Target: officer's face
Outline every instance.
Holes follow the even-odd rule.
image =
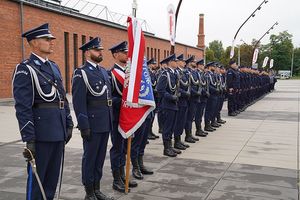
[[[122,51],[118,52],[114,54],[116,59],[120,62],[124,64],[126,63],[128,59],[127,52],[125,51]]]
[[[204,65],[198,65],[198,68],[203,71],[204,69]]]
[[[175,68],[177,67],[177,65],[176,61],[170,61],[169,64],[170,67]]]
[[[103,50],[101,49],[92,49],[88,51],[89,55],[91,60],[96,63],[100,63],[103,59],[103,54],[102,56]]]
[[[31,41],[31,44],[33,48],[37,51],[38,51],[43,54],[49,54],[53,53],[54,43],[54,39],[48,38],[37,38],[39,39],[35,39]]]

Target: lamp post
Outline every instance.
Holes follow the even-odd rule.
[[[254,58],[254,53],[257,48],[258,45],[261,40],[268,34],[269,34],[272,29],[274,29],[274,27],[280,23],[276,22],[263,34],[255,44],[253,50],[253,56]],[[254,64],[253,62],[252,65]]]
[[[294,59],[294,47],[292,53],[291,67],[291,79],[293,75],[293,71]]]
[[[242,24],[238,29],[234,37],[232,44],[232,46],[230,54],[230,59],[233,58],[234,54],[234,45],[236,38],[238,34],[241,29],[251,17],[255,17],[255,13],[259,10],[261,9],[262,5],[268,3],[268,0],[263,0],[263,1],[251,14]]]

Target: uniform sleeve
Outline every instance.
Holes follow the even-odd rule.
[[[89,126],[87,111],[87,99],[86,97],[87,89],[82,76],[81,70],[77,70],[79,69],[75,70],[72,81],[72,95],[73,105],[75,113],[78,123],[78,128],[81,130],[87,129],[91,128]]]
[[[233,88],[234,75],[232,71],[230,70],[229,70],[226,75],[227,85],[227,87],[228,89]]]
[[[34,91],[32,79],[31,74],[29,70],[26,66],[25,64],[21,64],[16,67],[12,82],[13,86],[13,95],[15,102],[15,106],[17,121],[18,119],[19,128],[23,142],[25,142],[35,140],[35,134],[34,123],[33,112],[32,108],[34,96]]]
[[[163,73],[160,77],[157,84],[157,91],[160,96],[161,97],[166,99],[167,100],[172,101],[173,97],[173,95],[169,94],[166,89],[167,88],[168,80],[167,75],[166,73]]]

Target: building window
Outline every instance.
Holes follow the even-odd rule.
[[[155,61],[157,57],[157,50],[158,49],[154,48],[154,57]]]
[[[95,37],[90,36],[89,39],[91,40]]]
[[[164,58],[166,58],[166,50],[164,50]]]
[[[86,36],[84,35],[82,35],[82,45],[86,43]],[[84,52],[82,50],[82,64],[84,64],[85,60]]]
[[[151,48],[151,58],[150,59],[154,58],[153,57],[153,48]]]
[[[73,34],[73,40],[74,54],[74,70],[77,66],[78,68],[78,36],[77,34]]]
[[[160,61],[160,49],[158,49],[158,59],[156,60],[158,64]]]
[[[167,50],[167,58],[169,55],[169,50]]]
[[[69,58],[70,57],[69,52],[69,34],[68,32],[64,32],[64,53],[65,69],[65,88],[67,93],[70,92],[69,83],[70,80],[69,75],[70,70],[69,69],[70,65]]]
[[[149,60],[149,47],[147,47],[147,60]]]

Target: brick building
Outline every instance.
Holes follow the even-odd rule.
[[[107,49],[113,45],[123,40],[127,40],[127,34],[126,27],[112,22],[84,15],[70,9],[46,2],[42,0],[0,0],[0,48],[0,67],[1,71],[0,76],[0,99],[11,98],[11,80],[14,69],[16,65],[30,54],[30,49],[26,40],[21,38],[21,33],[43,23],[49,22],[52,34],[56,37],[54,53],[50,58],[56,62],[60,67],[64,80],[67,92],[71,91],[71,78],[74,68],[81,65],[84,59],[82,53],[78,48],[84,43],[93,37],[100,36],[103,42],[104,49],[104,60],[101,64],[106,67],[112,66],[113,62],[111,54]],[[154,57],[158,62],[170,54],[170,45],[169,41],[158,37],[151,33],[146,33],[146,50],[145,55],[149,58]],[[200,15],[198,41],[197,47],[176,43],[176,53],[182,53],[186,56],[194,55],[198,58],[202,58],[204,53],[203,49],[204,47],[203,15]]]

